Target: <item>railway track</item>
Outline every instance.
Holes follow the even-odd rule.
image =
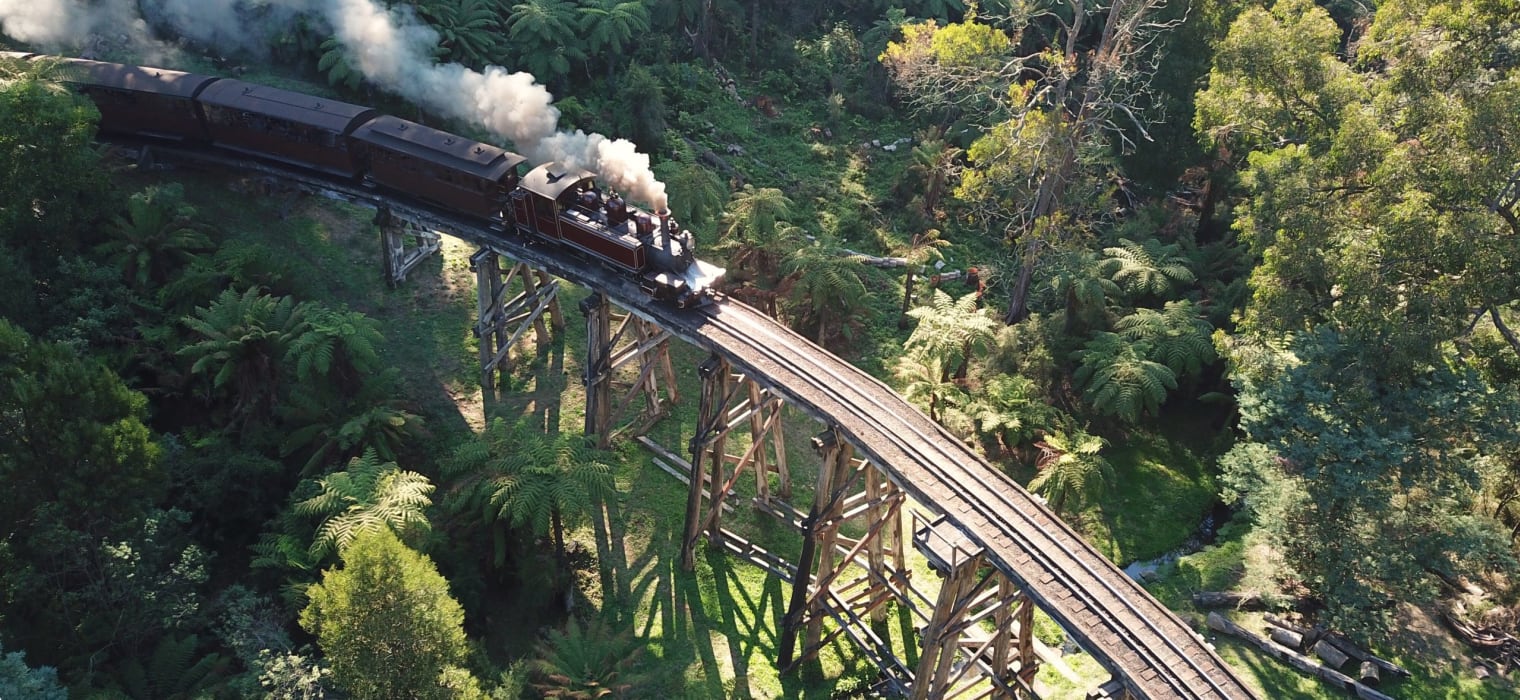
[[[841,430],[851,442],[923,505],[946,515],[1043,609],[1109,669],[1135,697],[1247,700],[1256,697],[1198,635],[1092,547],[1034,497],[881,382],[750,307],[726,298],[701,309],[679,309],[653,301],[629,279],[554,248],[496,231],[475,220],[389,198],[384,193],[349,182],[202,151],[154,147],[180,160],[263,173],[349,200],[377,206],[601,292],[634,313],[656,323],[683,340],[723,356],[815,418]]]
[[[728,301],[700,311],[705,319],[695,330],[711,346],[758,375],[797,404],[812,407],[814,415],[836,426],[921,502],[946,514],[1040,605],[1118,676],[1135,696],[1153,698],[1250,698],[1254,697],[1202,640],[1175,616],[1108,561],[1028,493],[878,381],[747,306]]]

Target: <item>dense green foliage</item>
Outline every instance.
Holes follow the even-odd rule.
[[[1177,565],[1162,593],[1179,606],[1195,588],[1238,586],[1308,598],[1320,621],[1402,654],[1413,606],[1514,635],[1520,529],[1520,339],[1512,329],[1520,320],[1520,7],[1511,0],[1218,0],[791,2],[780,0],[429,0],[379,3],[435,30],[434,61],[529,70],[556,94],[562,126],[633,139],[671,189],[671,209],[729,275],[726,289],[881,377],[1033,490],[1121,564],[1181,547],[1217,495],[1241,511],[1215,571]],[[574,351],[561,342],[514,355],[505,400],[477,406],[469,283],[451,259],[414,290],[387,291],[357,267],[373,245],[368,213],[314,204],[216,176],[146,169],[93,146],[95,108],[43,78],[47,65],[0,64],[0,236],[0,638],[0,686],[0,695],[168,697],[475,697],[724,694],[772,673],[743,665],[765,655],[774,581],[745,584],[714,555],[693,575],[667,569],[681,514],[657,499],[628,451],[605,453],[560,430],[580,422]],[[268,56],[214,47],[253,78],[320,92],[435,124],[436,115],[376,92],[325,20],[308,12],[275,27]],[[1393,694],[1465,695],[1506,689],[1460,675],[1466,667],[1392,687]],[[1270,695],[1312,692],[1310,682],[1277,676],[1245,658]],[[752,695],[808,695],[815,686],[785,679]],[[832,692],[873,675],[844,661]],[[266,26],[268,4],[243,3],[246,26]],[[734,653],[713,653],[705,638],[721,631]],[[692,400],[669,422],[689,424]],[[636,563],[622,545],[648,546]]]
[[[301,615],[301,625],[314,635],[332,667],[333,683],[355,698],[376,700],[401,697],[426,698],[466,697],[449,686],[447,672],[464,661],[467,650],[462,607],[449,595],[448,584],[429,559],[409,549],[386,528],[359,534],[343,551],[341,568],[324,571],[322,581],[307,592],[310,602]]]

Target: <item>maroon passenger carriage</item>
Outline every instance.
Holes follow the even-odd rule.
[[[381,115],[355,129],[351,137],[368,180],[378,185],[423,199],[439,206],[494,220],[501,220],[507,210],[509,197],[521,178],[520,167],[527,158],[503,149],[389,115]]]
[[[350,178],[360,175],[360,167],[350,145],[349,135],[358,127],[379,114],[375,109],[237,80],[221,79],[202,90],[197,99],[202,107],[211,142],[221,148],[284,162]]]
[[[103,134],[140,136],[173,141],[204,141],[206,130],[198,112],[196,97],[219,78],[159,68],[133,66],[82,59],[65,58],[57,60],[57,77],[93,101],[101,115],[99,130]]]
[[[181,147],[215,147],[380,187],[400,195],[577,251],[633,278],[650,296],[685,307],[702,303],[725,270],[695,258],[692,236],[664,211],[653,215],[631,206],[614,193],[604,193],[595,185],[594,174],[549,163],[522,175],[523,157],[493,146],[343,102],[236,80],[161,69],[0,51],[0,58],[58,61],[60,78],[94,101],[102,115],[101,133],[177,143]]]

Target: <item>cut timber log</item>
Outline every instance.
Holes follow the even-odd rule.
[[[1351,659],[1361,662],[1370,662],[1378,666],[1381,670],[1402,677],[1410,677],[1409,671],[1391,662],[1366,652],[1342,635],[1332,632],[1324,632],[1324,639],[1329,642]]]
[[[1338,669],[1345,664],[1349,656],[1325,640],[1323,639],[1314,645],[1313,649],[1316,656],[1323,660],[1331,668]]]
[[[1304,646],[1304,640],[1302,635],[1293,631],[1277,627],[1273,627],[1269,632],[1269,636],[1271,640],[1288,648],[1296,650],[1301,650]]]
[[[1369,661],[1365,661],[1360,663],[1359,672],[1359,681],[1368,686],[1377,687],[1380,683],[1379,666]]]
[[[1336,687],[1353,693],[1363,700],[1394,700],[1389,696],[1381,693],[1375,689],[1332,668],[1318,663],[1312,659],[1284,647],[1258,635],[1230,621],[1218,612],[1210,612],[1207,617],[1207,624],[1210,629],[1239,638],[1253,645],[1271,657],[1280,660],[1309,675],[1317,677]]]
[[[1264,620],[1270,624],[1288,631],[1294,632],[1300,635],[1305,645],[1312,646],[1323,636],[1323,629],[1307,627],[1295,624],[1280,616],[1272,613],[1264,613]]]
[[[1193,595],[1194,606],[1205,608],[1214,608],[1229,607],[1237,609],[1259,609],[1265,607],[1261,595],[1257,593],[1246,593],[1227,591],[1201,591]]]

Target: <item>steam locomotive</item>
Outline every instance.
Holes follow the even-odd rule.
[[[666,210],[651,214],[596,186],[596,174],[548,162],[528,171],[525,157],[493,146],[379,112],[370,108],[238,80],[147,67],[1,51],[0,58],[55,61],[57,77],[92,100],[101,114],[99,129],[102,136],[225,150],[339,178],[486,222],[496,229],[566,247],[633,277],[651,297],[685,307],[704,303],[725,270],[695,258],[692,236]]]

